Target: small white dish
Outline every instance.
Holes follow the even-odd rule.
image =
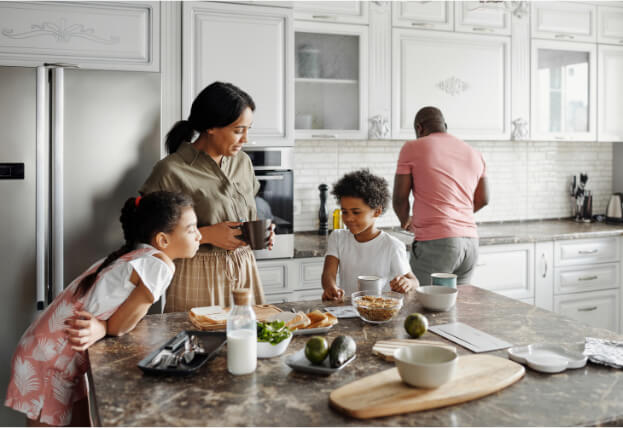
[[[292,339],[293,335],[294,334],[290,334],[289,337],[274,345],[269,342],[265,342],[257,341],[257,358],[270,358],[278,356],[284,353]]]
[[[430,345],[418,344],[397,349],[394,353],[394,359],[400,376],[403,381],[411,386],[422,388],[436,388],[451,380],[456,371],[458,359],[458,355],[456,351],[445,347]]]
[[[305,356],[304,348],[295,353],[286,357],[285,363],[294,370],[313,374],[328,375],[332,374],[342,369],[356,358],[356,354],[340,366],[336,368],[330,367],[329,356],[327,356],[321,364],[312,364]]]
[[[445,286],[434,285],[430,286],[421,286],[416,289],[417,300],[427,309],[435,311],[446,311],[450,309],[455,305],[458,293],[458,289]]]
[[[532,369],[540,372],[549,373],[558,373],[568,369],[572,369],[584,367],[587,361],[587,357],[580,352],[566,349],[561,346],[552,344],[530,344],[530,345],[514,347],[508,349],[509,358],[515,361],[526,365]]]

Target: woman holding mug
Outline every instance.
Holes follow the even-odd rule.
[[[254,196],[260,190],[249,156],[241,150],[247,139],[247,133],[253,121],[254,102],[248,94],[230,83],[215,82],[202,90],[193,102],[188,120],[178,121],[167,134],[166,145],[169,155],[155,165],[151,174],[140,189],[141,194],[162,190],[183,192],[191,196],[194,202],[200,232],[202,236],[200,249],[192,259],[177,260],[175,274],[166,296],[165,312],[187,311],[192,307],[213,305],[230,306],[231,289],[241,287],[250,289],[256,303],[264,303],[264,295],[253,252],[247,244],[241,240],[240,222],[257,218]],[[268,245],[271,249],[274,236],[272,230]]]

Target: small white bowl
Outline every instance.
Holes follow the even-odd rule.
[[[293,335],[291,332],[289,337],[274,345],[269,342],[257,342],[257,358],[270,358],[278,356],[284,353],[292,339]]]
[[[445,286],[434,285],[430,286],[421,286],[416,289],[417,300],[427,309],[435,311],[446,311],[450,309],[455,305],[458,293],[458,289]]]
[[[414,387],[427,388],[435,388],[451,380],[456,371],[458,359],[458,354],[454,350],[444,347],[423,344],[421,345],[413,345],[397,349],[394,354],[395,362],[400,376],[404,382]]]

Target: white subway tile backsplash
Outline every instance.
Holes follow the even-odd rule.
[[[469,142],[482,153],[487,163],[487,174],[491,190],[490,204],[475,215],[478,222],[524,220],[550,218],[562,218],[571,216],[573,205],[569,192],[572,176],[584,172],[588,173],[589,179],[586,187],[593,192],[593,210],[595,214],[604,212],[612,189],[612,177],[613,147],[611,143],[576,142]],[[386,179],[391,191],[398,156],[404,141],[390,140],[338,141],[297,140],[295,147],[294,201],[295,210],[294,227],[296,232],[318,229],[319,192],[318,187],[319,183],[333,184],[345,173],[362,168],[367,168]],[[398,226],[399,222],[390,205],[376,223],[382,227]],[[329,195],[327,207],[330,215],[338,206],[333,196]]]

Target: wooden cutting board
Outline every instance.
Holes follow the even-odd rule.
[[[453,379],[437,388],[431,389],[415,388],[403,383],[396,368],[386,370],[353,382],[331,392],[329,402],[334,409],[352,417],[363,419],[386,416],[437,408],[473,400],[496,392],[518,381],[526,373],[523,366],[507,359],[485,354],[459,356],[457,371]]]
[[[433,345],[450,348],[450,349],[455,350],[456,348],[452,345],[437,341],[417,339],[391,339],[389,340],[382,340],[375,343],[372,349],[372,353],[388,361],[393,362],[394,360],[393,353],[398,349],[406,346],[422,344],[423,345]]]
[[[259,321],[265,321],[271,316],[278,313],[283,312],[281,309],[273,305],[267,304],[262,305],[254,305],[253,309],[256,315],[256,319]],[[226,328],[226,322],[224,321],[219,323],[207,324],[202,324],[200,325],[196,323],[191,319],[191,321],[195,327],[201,330],[206,331],[224,331]],[[231,308],[228,307],[223,309],[228,312]]]

